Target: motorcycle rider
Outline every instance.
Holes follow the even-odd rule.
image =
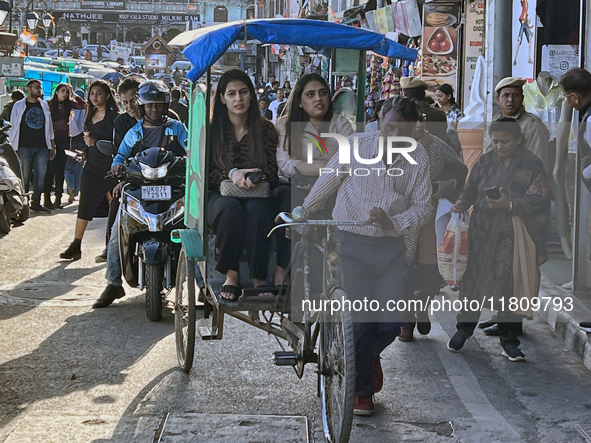
[[[142,119],[128,131],[120,145],[112,165],[112,171],[116,176],[121,177],[125,169],[124,165],[127,159],[150,147],[162,147],[177,155],[186,155],[187,130],[181,122],[168,117],[168,108],[170,101],[170,93],[163,83],[151,79],[140,84],[137,94],[137,103]],[[118,238],[117,232],[113,231],[110,237],[108,246],[106,276],[108,285],[99,298],[94,304],[92,308],[103,308],[109,306],[114,300],[124,296],[125,292],[122,286]],[[121,181],[113,190],[113,198],[119,198],[125,181]],[[113,227],[117,229],[119,213]]]

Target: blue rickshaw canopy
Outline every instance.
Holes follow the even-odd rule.
[[[303,19],[264,19],[244,20],[221,24],[185,32],[176,36],[169,44],[176,46],[187,46],[183,53],[194,66],[187,76],[190,80],[195,81],[213,65],[235,41],[256,39],[265,44],[276,44],[306,46],[317,49],[328,48],[341,48],[363,50],[370,50],[380,55],[410,61],[415,61],[417,57],[417,51],[406,47],[378,33],[341,24],[315,20]]]

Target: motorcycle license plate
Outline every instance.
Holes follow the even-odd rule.
[[[142,195],[142,199],[148,201],[159,201],[170,200],[172,196],[171,195],[171,185],[165,185],[161,186],[141,186]]]

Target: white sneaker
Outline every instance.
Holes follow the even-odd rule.
[[[571,290],[573,289],[573,281],[571,280],[572,281],[563,284],[562,286],[564,289]]]

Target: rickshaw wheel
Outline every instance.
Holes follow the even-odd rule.
[[[185,373],[189,373],[192,367],[194,355],[196,323],[196,311],[195,304],[196,296],[195,261],[187,258],[184,248],[180,252],[175,290],[175,310],[174,319],[177,357],[179,365]]]
[[[332,443],[345,443],[349,441],[353,417],[355,378],[355,356],[353,326],[350,312],[341,310],[333,313],[323,311],[320,334],[319,349],[320,388],[321,392],[323,426],[326,439]],[[330,293],[329,300],[337,300],[341,302],[348,297],[342,289],[335,289]]]

